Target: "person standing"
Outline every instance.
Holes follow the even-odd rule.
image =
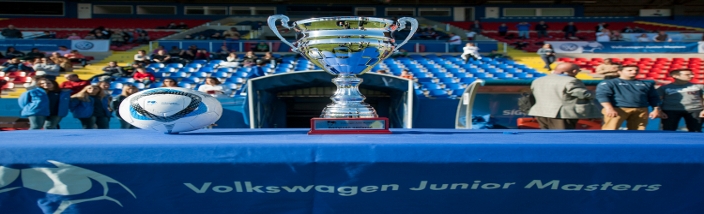
[[[632,65],[628,65],[622,67],[618,73],[620,78],[605,80],[597,85],[596,97],[603,107],[602,112],[604,116],[604,123],[601,130],[615,130],[619,129],[624,121],[626,121],[628,130],[645,130],[648,122],[648,118],[652,119],[656,118],[665,117],[660,108],[661,101],[655,88],[653,82],[649,81],[636,80],[635,78],[639,71],[639,67]],[[653,107],[653,111],[649,113],[648,107]]]
[[[535,26],[535,29],[537,33],[538,38],[546,37],[547,39],[548,35],[548,31],[547,33],[549,27],[544,21],[540,21],[538,25]]]
[[[530,38],[529,33],[530,35],[530,27],[531,25],[527,22],[520,22],[516,27],[518,31],[518,34],[519,38],[528,39]]]
[[[669,75],[675,79],[673,83],[662,86],[657,89],[658,93],[662,100],[662,110],[666,118],[661,120],[663,130],[670,131],[676,131],[680,121],[683,117],[689,132],[702,132],[702,123],[704,120],[704,105],[703,101],[704,93],[704,85],[698,84],[693,84],[690,82],[694,76],[692,71],[688,69],[678,69],[670,72]]]
[[[618,78],[619,76],[618,72],[620,69],[620,64],[616,63],[615,63],[609,58],[608,58],[603,61],[603,63],[596,67],[596,73],[602,75],[604,79],[611,79]]]
[[[121,94],[117,96],[112,100],[111,104],[111,108],[115,113],[116,117],[119,119],[120,123],[120,128],[123,129],[134,129],[135,127],[123,119],[120,115],[119,110],[120,106],[126,99],[128,97],[133,94],[138,92],[139,90],[136,86],[127,84],[125,84],[122,89],[122,90]]]
[[[93,129],[96,127],[99,129],[109,129],[109,116],[108,101],[106,96],[101,90],[101,88],[95,85],[89,85],[79,92],[71,96],[70,109],[75,118],[79,119],[84,129]]]
[[[450,37],[448,41],[449,45],[449,51],[452,52],[460,52],[460,47],[462,43],[462,38],[454,33],[450,33],[449,35]]]
[[[538,50],[537,53],[541,58],[544,62],[545,64],[544,68],[551,70],[551,65],[555,60],[555,52],[551,44],[544,44],[543,47]]]
[[[30,129],[57,129],[58,125],[62,118],[68,114],[70,99],[70,90],[64,90],[60,89],[55,81],[44,78],[40,78],[36,80],[38,87],[23,93],[18,100],[19,105],[22,109],[21,116],[29,118],[30,125]]]
[[[569,39],[572,37],[576,37],[576,34],[578,31],[577,27],[574,24],[574,22],[569,22],[563,29],[565,39]]]
[[[528,114],[535,117],[539,124],[541,129],[575,129],[579,119],[584,118],[596,118],[600,117],[599,113],[595,105],[591,102],[595,95],[587,89],[583,82],[575,77],[580,71],[580,67],[572,63],[563,63],[558,65],[552,74],[536,79],[532,82],[531,87],[532,94],[535,98],[535,105],[532,106]]]

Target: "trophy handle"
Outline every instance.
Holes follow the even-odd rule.
[[[418,22],[416,19],[408,17],[402,17],[397,20],[398,27],[395,31],[400,31],[401,29],[405,29],[406,25],[406,21],[411,23],[411,29],[409,34],[406,39],[395,48],[394,51],[395,52],[408,42],[417,31],[418,27]]]
[[[269,27],[280,40],[286,44],[292,47],[292,52],[294,52],[298,53],[298,48],[294,45],[286,40],[279,32],[275,24],[277,20],[281,20],[282,24],[282,26],[288,29],[292,29],[293,27],[294,26],[290,26],[288,22],[291,21],[288,19],[290,18],[285,15],[273,15],[269,17],[267,22]]]

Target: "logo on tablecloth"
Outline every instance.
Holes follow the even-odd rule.
[[[559,46],[560,50],[567,51],[576,51],[580,46],[574,43],[564,43],[566,44],[562,44]]]
[[[20,169],[16,169],[0,166],[0,194],[14,190],[24,188],[47,193],[47,199],[61,204],[51,213],[60,214],[72,205],[85,202],[104,200],[115,202],[120,206],[123,206],[119,201],[107,195],[109,191],[109,183],[118,184],[126,190],[135,198],[135,194],[126,186],[114,179],[103,174],[87,169],[51,160],[47,160],[57,168],[43,167],[39,167]],[[92,182],[98,182],[103,188],[102,195],[94,197],[88,196],[84,198],[74,198],[76,196],[87,192],[92,189]],[[42,203],[39,202],[40,208],[45,208]],[[21,179],[21,186],[20,182],[16,182],[17,179]],[[66,198],[69,196],[74,196],[70,199]],[[18,184],[16,187],[11,184]]]

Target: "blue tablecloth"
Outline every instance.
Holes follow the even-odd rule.
[[[418,129],[394,131],[392,135],[324,135],[308,136],[303,129],[252,130],[244,129],[214,129],[176,135],[169,135],[143,130],[69,130],[0,132],[0,213],[130,213],[365,213],[591,213],[704,213],[704,135],[696,133],[636,131],[539,131],[493,130],[471,131]]]

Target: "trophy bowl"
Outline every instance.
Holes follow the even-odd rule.
[[[289,17],[282,15],[273,15],[268,18],[268,25],[275,34],[286,44],[292,47],[292,51],[300,54],[330,74],[338,76],[331,81],[338,87],[331,99],[333,103],[328,105],[321,114],[320,118],[377,118],[378,116],[374,108],[364,102],[365,98],[360,92],[358,87],[362,80],[355,75],[362,75],[395,52],[409,40],[418,27],[418,23],[416,19],[405,17],[401,18],[396,21],[381,18],[363,17],[326,17],[305,19],[289,24]],[[275,23],[280,20],[281,26],[297,33],[298,40],[292,44],[282,37]],[[397,44],[392,36],[393,32],[405,29],[408,22],[412,23],[410,33],[402,43]]]

